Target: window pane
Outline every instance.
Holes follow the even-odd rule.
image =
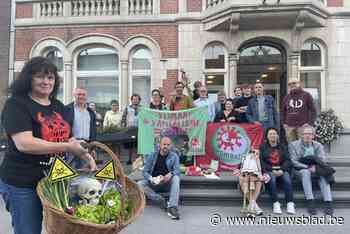
[[[119,69],[119,58],[117,52],[111,49],[103,48],[93,48],[89,49],[85,49],[79,54],[78,61],[78,70],[81,71],[115,71]]]
[[[223,90],[224,90],[224,74],[206,74],[205,77],[205,83],[207,87],[208,91],[208,92],[212,93],[213,92],[217,92]]]
[[[140,48],[142,49],[138,49],[133,55],[132,60],[132,70],[150,70],[151,68],[151,54],[149,50],[144,48]]]
[[[315,43],[312,42],[308,42],[304,44],[301,53],[301,66],[322,66],[321,57],[321,48]]]
[[[276,48],[271,46],[265,45],[260,45],[256,46],[253,46],[243,49],[240,54],[239,63],[240,65],[247,64],[253,65],[256,64],[268,64],[283,63],[283,58],[281,52]]]
[[[317,112],[320,113],[321,107],[321,72],[306,72],[300,74],[301,83],[305,90],[306,91],[310,93],[313,97]]]
[[[151,96],[151,80],[150,76],[133,76],[133,87],[132,92],[135,93],[139,94],[141,97],[141,104],[144,105],[149,105]]]
[[[225,51],[222,45],[211,45],[206,48],[204,53],[205,65],[205,69],[224,69],[225,67]]]
[[[117,76],[111,76],[109,77],[78,77],[77,82],[77,87],[85,87],[87,91],[88,101],[89,102],[95,102],[99,107],[100,108],[104,108],[109,107],[110,101],[114,99],[118,100],[119,98],[119,77]]]
[[[64,87],[63,78],[60,74],[60,84],[57,96],[57,99],[61,101],[61,102],[65,101],[63,99],[63,89]]]
[[[62,54],[59,50],[55,48],[56,49],[53,49],[48,53],[46,57],[54,64],[55,64],[58,70],[58,72],[64,71],[63,70],[63,58]]]

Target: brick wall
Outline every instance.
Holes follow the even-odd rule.
[[[8,85],[8,81],[9,53],[9,38],[10,34],[9,34],[11,6],[11,1],[6,0],[8,1],[0,1],[0,18],[1,16],[0,25],[0,75],[1,73],[0,82],[0,110],[2,110],[3,104],[4,100],[5,102],[6,93],[5,91]]]
[[[15,52],[16,60],[27,60],[31,49],[35,42],[45,37],[51,36],[60,38],[67,42],[68,41],[79,36],[91,33],[98,33],[111,35],[116,37],[123,41],[125,41],[132,36],[139,34],[147,35],[156,40],[160,47],[162,52],[162,56],[166,58],[178,58],[178,25],[154,25],[150,26],[146,25],[143,26],[120,26],[98,27],[60,27],[42,28],[20,29],[16,29],[16,50]]]
[[[187,11],[190,12],[201,12],[202,10],[202,0],[187,0]]]
[[[342,7],[343,5],[343,0],[330,0],[326,1],[328,2],[328,7]]]
[[[16,18],[32,18],[33,16],[33,3],[17,3],[16,6]]]
[[[174,87],[176,83],[178,80],[178,70],[176,69],[172,70],[167,70],[167,79],[165,80],[163,80],[162,88],[161,91],[164,96],[165,96],[165,100],[168,101],[168,98],[172,95],[174,94]]]
[[[160,0],[160,13],[163,14],[174,14],[178,13],[178,7],[179,5],[178,0]]]

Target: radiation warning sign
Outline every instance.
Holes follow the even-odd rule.
[[[78,176],[78,173],[67,164],[61,159],[57,157],[56,157],[51,168],[49,175],[48,174],[49,181],[54,182]]]
[[[103,179],[114,180],[116,179],[115,170],[114,164],[112,160],[108,162],[103,168],[96,172],[95,177],[98,178]]]

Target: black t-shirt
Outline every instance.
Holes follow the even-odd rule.
[[[241,96],[243,97],[238,98],[236,102],[235,103],[234,109],[235,108],[246,107],[253,96],[247,97]],[[243,123],[247,123],[248,121],[247,116],[246,118],[246,113],[239,113],[238,116],[238,122]]]
[[[166,160],[167,156],[163,156],[159,154],[158,154],[156,163],[153,170],[152,175],[152,177],[157,177],[155,176],[163,175],[163,176],[169,173],[169,169],[168,171],[166,164]]]
[[[4,182],[11,185],[19,187],[26,187],[30,188],[35,187],[37,183],[44,175],[43,171],[48,170],[52,161],[54,156],[63,156],[64,152],[52,155],[33,155],[20,152],[16,147],[14,142],[10,136],[17,133],[28,131],[32,131],[34,137],[43,139],[52,142],[66,142],[71,136],[71,128],[66,117],[64,105],[60,102],[56,100],[52,100],[50,105],[46,106],[37,103],[28,97],[10,97],[5,104],[2,114],[2,123],[8,136],[8,148],[3,163],[0,168],[0,179]]]

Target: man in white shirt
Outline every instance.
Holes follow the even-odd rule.
[[[199,93],[200,97],[193,102],[194,106],[199,107],[208,106],[208,121],[212,123],[215,117],[215,108],[214,104],[209,101],[206,87],[205,86],[201,86],[199,89]]]

